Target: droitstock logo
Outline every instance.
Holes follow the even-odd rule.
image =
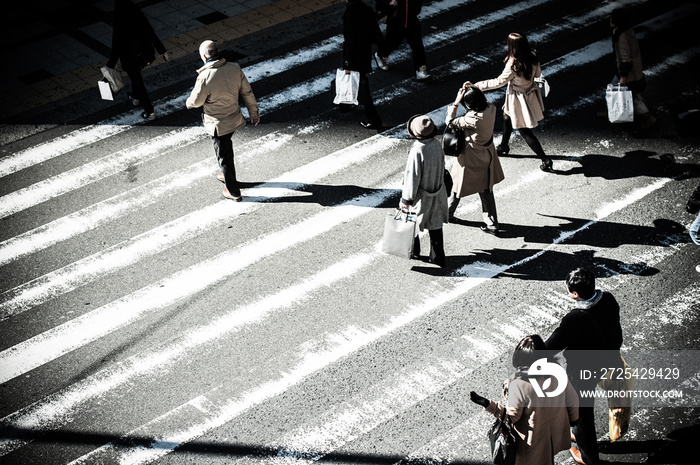
[[[535,361],[530,367],[528,371],[528,378],[534,389],[538,397],[554,397],[560,395],[566,388],[568,382],[568,378],[565,370],[559,364],[548,362],[546,358],[542,358]],[[552,381],[553,376],[557,381],[556,389],[550,392],[546,391],[551,387]],[[547,376],[543,381],[541,387],[537,378]]]

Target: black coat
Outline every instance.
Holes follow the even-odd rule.
[[[141,69],[155,60],[155,54],[154,47],[162,56],[166,51],[165,47],[157,36],[145,15],[130,0],[117,0],[115,7],[111,55],[107,63],[107,67],[114,68],[119,59],[123,69]]]
[[[376,0],[376,8],[378,17],[387,16],[387,22],[394,22],[404,27],[406,26],[406,17],[417,16],[420,14],[422,7],[422,0],[398,0],[396,6],[390,6],[390,0]]]
[[[343,52],[343,69],[369,73],[372,69],[372,44],[380,45],[383,40],[383,36],[380,29],[373,9],[359,0],[349,0],[343,18],[343,33],[344,37]]]
[[[559,351],[564,350],[564,356],[567,361],[567,372],[575,383],[579,377],[582,369],[600,372],[600,368],[619,368],[621,364],[619,353],[623,340],[622,329],[620,323],[620,308],[615,298],[608,292],[598,290],[592,301],[580,303],[581,308],[573,309],[563,317],[559,326],[545,342],[546,348],[553,351]],[[604,352],[588,352],[590,351],[606,351]]]

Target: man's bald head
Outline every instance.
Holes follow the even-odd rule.
[[[219,52],[217,47],[215,43],[210,40],[206,40],[200,45],[199,50],[200,56],[205,63],[210,58],[218,56]]]

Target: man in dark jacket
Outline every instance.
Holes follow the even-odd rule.
[[[133,4],[131,0],[116,0],[115,5],[112,44],[112,50],[106,66],[113,69],[119,59],[123,70],[127,73],[131,82],[131,92],[127,95],[135,106],[143,106],[142,118],[149,120],[155,119],[154,108],[147,92],[141,72],[143,68],[155,60],[154,47],[166,62],[169,58],[166,49],[155,33],[149,21],[137,6]]]
[[[381,45],[383,37],[372,8],[366,5],[360,0],[347,0],[346,10],[343,16],[343,33],[344,37],[343,52],[343,65],[345,72],[358,71],[360,75],[358,94],[358,102],[364,106],[368,120],[360,123],[364,128],[375,129],[379,132],[382,128],[382,122],[373,102],[368,82],[367,73],[371,72],[372,52],[372,44]]]
[[[431,76],[427,72],[425,48],[423,44],[421,26],[418,16],[422,8],[422,0],[376,0],[376,7],[378,16],[382,17],[386,16],[387,29],[384,43],[374,56],[378,67],[385,71],[389,69],[387,62],[390,55],[400,44],[405,38],[412,52],[412,56],[417,80],[424,80]]]
[[[588,465],[595,465],[599,462],[593,405],[594,398],[581,396],[582,391],[594,391],[599,380],[592,376],[587,380],[582,372],[600,373],[602,368],[622,368],[622,362],[619,350],[623,342],[622,329],[620,323],[620,307],[610,292],[595,289],[595,277],[589,270],[578,268],[570,272],[566,280],[569,296],[581,304],[564,316],[559,326],[545,342],[546,348],[553,351],[562,351],[567,363],[567,372],[570,381],[579,394],[579,420],[572,430],[578,447],[571,447],[571,454],[576,462]]]

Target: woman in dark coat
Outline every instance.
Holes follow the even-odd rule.
[[[454,217],[460,198],[477,193],[481,199],[484,224],[481,229],[486,232],[495,233],[499,230],[495,201],[493,193],[493,186],[504,179],[504,174],[493,141],[493,130],[497,111],[495,106],[487,100],[481,90],[474,86],[467,86],[460,88],[454,103],[448,107],[446,118],[446,124],[463,129],[465,136],[464,147],[452,167],[451,172],[453,183],[452,191],[448,200],[448,209],[450,218]],[[460,103],[468,110],[464,116],[456,117],[457,110]]]
[[[372,69],[372,44],[380,45],[384,40],[373,9],[359,0],[346,0],[347,4],[345,13],[343,15],[343,65],[345,72],[357,71],[361,74],[358,91],[358,100],[365,110],[367,121],[359,122],[363,127],[381,132],[382,128],[382,122],[374,104],[372,98],[367,75]]]
[[[144,111],[142,117],[149,120],[155,119],[154,108],[146,89],[141,72],[143,68],[155,60],[154,47],[166,62],[169,58],[166,49],[155,33],[148,20],[138,7],[129,0],[115,0],[115,6],[111,55],[106,66],[113,69],[119,59],[122,68],[127,74],[131,82],[131,92],[127,95],[135,106],[141,105]]]
[[[437,131],[435,124],[427,115],[414,115],[408,122],[407,127],[409,136],[415,140],[410,150],[407,161],[400,204],[401,209],[415,211],[417,225],[420,231],[428,230],[431,244],[430,261],[441,267],[445,266],[445,257],[443,235],[443,224],[448,221],[447,204],[447,194],[444,184],[445,173],[444,160],[444,153],[441,145],[435,138]],[[416,236],[413,249],[413,255],[417,257],[420,253],[420,238]]]
[[[539,141],[532,130],[543,117],[544,106],[540,89],[534,78],[541,77],[541,68],[535,51],[531,49],[525,36],[517,33],[511,33],[507,40],[508,53],[505,59],[505,66],[501,74],[496,78],[477,82],[473,85],[484,91],[507,86],[505,102],[503,108],[504,127],[502,140],[497,149],[499,155],[507,155],[509,151],[509,141],[513,128],[518,129],[527,144],[541,160],[540,170],[552,172],[552,160],[545,153]]]

